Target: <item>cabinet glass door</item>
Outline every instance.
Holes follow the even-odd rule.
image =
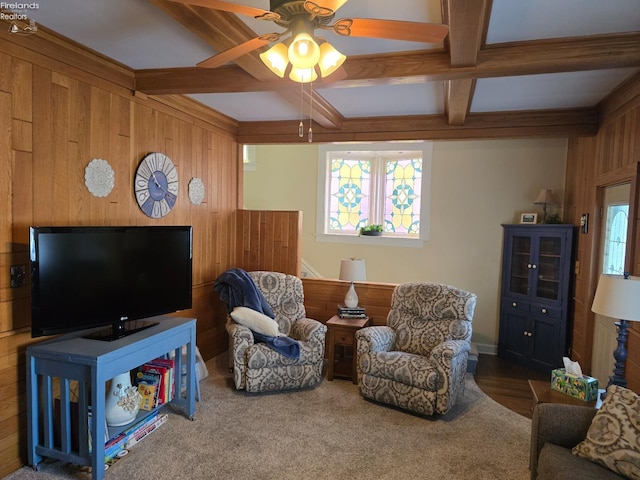
[[[510,293],[528,295],[531,249],[531,238],[528,236],[512,236],[511,265],[510,276],[508,284]]]
[[[562,243],[562,238],[558,236],[540,236],[538,248],[539,255],[537,268],[536,297],[552,300],[558,300],[560,289],[560,282]]]

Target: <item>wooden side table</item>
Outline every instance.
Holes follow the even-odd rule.
[[[327,379],[332,382],[334,376],[347,378],[351,379],[354,384],[357,382],[357,373],[356,361],[357,359],[355,333],[356,331],[369,325],[371,317],[360,319],[343,319],[336,315],[327,321],[328,333],[327,340],[328,370]],[[350,348],[352,359],[350,362],[344,360],[349,356],[345,355],[341,355],[342,358],[336,358],[336,346],[341,347],[345,350]]]
[[[541,403],[553,403],[573,405],[594,407],[595,408],[599,408],[602,402],[600,398],[602,390],[599,390],[597,400],[586,402],[563,393],[552,389],[551,386],[550,381],[534,380],[529,379],[528,382],[533,395],[532,412],[536,404]]]

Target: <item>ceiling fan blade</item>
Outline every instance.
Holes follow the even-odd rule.
[[[345,4],[349,0],[317,0],[317,2],[307,0],[304,4],[304,8],[310,13],[315,16],[323,17],[333,15],[339,8]]]
[[[349,18],[337,20],[332,27],[336,34],[347,36],[362,37],[380,38],[427,43],[441,43],[448,34],[448,26],[443,24],[434,24],[392,20]]]
[[[270,11],[239,4],[218,0],[169,0],[171,1],[193,6],[199,6],[228,12],[252,17],[262,19],[273,21],[280,19],[280,15]]]
[[[257,37],[226,50],[198,63],[197,67],[215,68],[225,64],[257,49],[265,45],[271,41],[268,37],[268,35],[262,35],[264,36]]]

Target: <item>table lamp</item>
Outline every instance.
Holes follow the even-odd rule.
[[[543,212],[542,223],[545,223],[547,214],[547,205],[553,205],[558,203],[552,193],[552,190],[548,189],[542,189],[536,199],[533,203],[543,205]]]
[[[340,267],[339,279],[349,281],[351,282],[349,289],[346,293],[344,303],[347,308],[356,308],[358,305],[358,297],[354,285],[354,281],[366,281],[366,276],[365,263],[363,259],[351,258],[347,259],[342,259]]]
[[[611,384],[626,387],[625,370],[625,363],[627,356],[626,345],[628,334],[627,330],[629,321],[640,321],[640,277],[630,277],[627,272],[624,276],[606,275],[601,275],[597,287],[591,310],[595,313],[620,320],[616,324],[618,334],[617,341],[617,346],[613,354],[615,361],[613,373],[609,378],[607,389]]]

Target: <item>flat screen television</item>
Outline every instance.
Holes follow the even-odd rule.
[[[150,325],[141,320],[192,307],[192,227],[188,226],[55,226],[30,228],[30,261],[31,285],[32,337],[51,335],[103,326],[111,327],[98,331],[97,337],[107,340],[118,338]]]

